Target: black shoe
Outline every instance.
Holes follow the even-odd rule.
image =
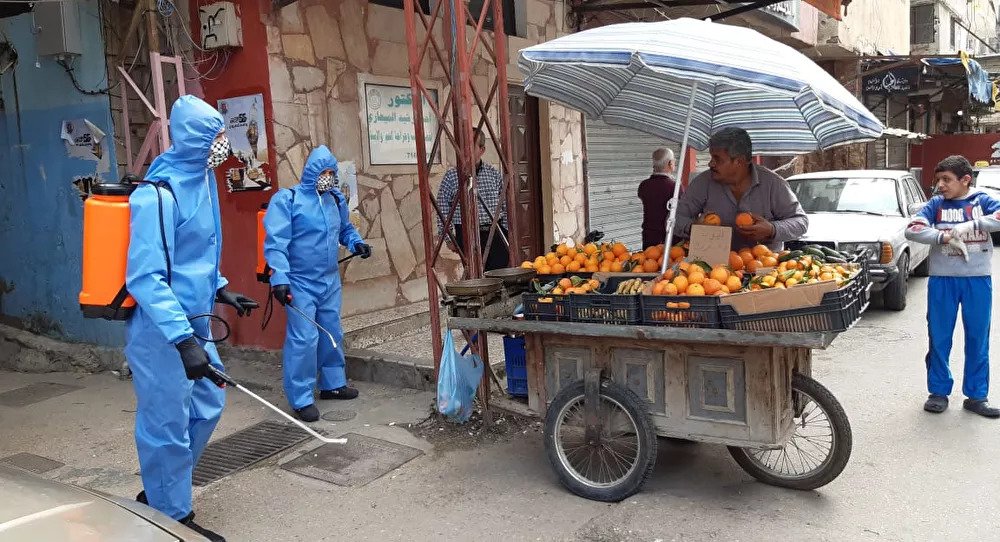
[[[148,506],[148,502],[145,491],[143,490],[136,496],[135,500],[140,503]]]
[[[349,400],[357,398],[360,392],[356,389],[348,386],[344,386],[333,390],[321,390],[320,395],[320,399],[325,400]]]
[[[300,419],[306,422],[313,422],[318,421],[320,416],[319,412],[317,408],[313,403],[309,405],[299,409],[295,409],[296,413]]]
[[[933,413],[942,413],[947,409],[949,402],[948,397],[940,395],[931,394],[928,398],[924,405],[924,410]]]
[[[193,531],[205,537],[211,542],[226,542],[225,538],[217,533],[200,526],[194,522],[194,513],[192,513],[178,521]]]
[[[963,406],[964,409],[984,417],[991,418],[1000,418],[1000,408],[990,406],[986,400],[981,400],[965,399]]]

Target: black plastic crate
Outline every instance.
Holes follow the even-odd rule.
[[[665,296],[643,295],[641,299],[642,317],[641,321],[642,325],[677,327],[700,328],[721,328],[721,322],[719,310],[720,303],[718,296]]]
[[[621,282],[639,277],[618,276],[610,278],[601,288],[599,293],[575,295],[570,295],[571,321],[585,323],[596,323],[618,325],[635,325],[640,323],[642,314],[639,294],[629,295],[622,295],[613,293]]]
[[[860,318],[869,305],[871,282],[868,261],[860,261],[861,271],[846,284],[837,290],[824,294],[820,304],[816,306],[747,315],[740,315],[730,305],[720,304],[719,309],[722,327],[726,329],[769,332],[842,332],[851,328]]]
[[[546,321],[561,321],[566,322],[570,321],[570,296],[566,295],[543,294],[531,293],[525,293],[521,295],[524,311],[524,316],[526,320]],[[544,299],[552,301],[542,301]]]

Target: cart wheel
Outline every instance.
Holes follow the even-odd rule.
[[[617,502],[638,492],[654,468],[657,444],[655,430],[645,404],[635,393],[607,380],[602,380],[599,389],[598,432],[593,442],[588,442],[586,435],[585,408],[585,382],[580,381],[562,389],[549,406],[545,422],[545,446],[548,457],[561,482],[572,492],[587,499],[608,502]]]
[[[850,458],[852,447],[852,431],[845,411],[830,391],[813,379],[796,373],[792,379],[793,402],[795,431],[782,449],[762,449],[729,447],[729,451],[737,463],[748,473],[761,482],[780,487],[803,490],[811,490],[826,485],[840,475]]]

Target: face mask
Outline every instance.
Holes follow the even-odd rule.
[[[333,174],[321,174],[317,179],[317,183],[316,187],[318,192],[322,194],[338,186],[338,178]]]
[[[222,137],[211,144],[207,167],[210,169],[214,169],[221,165],[231,154],[231,147],[228,138]]]

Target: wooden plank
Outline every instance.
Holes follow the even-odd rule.
[[[448,318],[449,329],[480,330],[493,332],[530,334],[535,333],[570,336],[581,336],[595,338],[614,338],[675,343],[712,344],[724,344],[742,346],[793,347],[826,349],[838,334],[834,333],[773,333],[729,330],[638,326],[617,326],[598,324],[532,321],[502,319],[464,318]]]
[[[542,336],[535,334],[530,334],[525,337],[526,343],[526,354],[529,401],[529,408],[544,417],[546,410],[547,397],[545,383],[544,351],[542,345]]]

